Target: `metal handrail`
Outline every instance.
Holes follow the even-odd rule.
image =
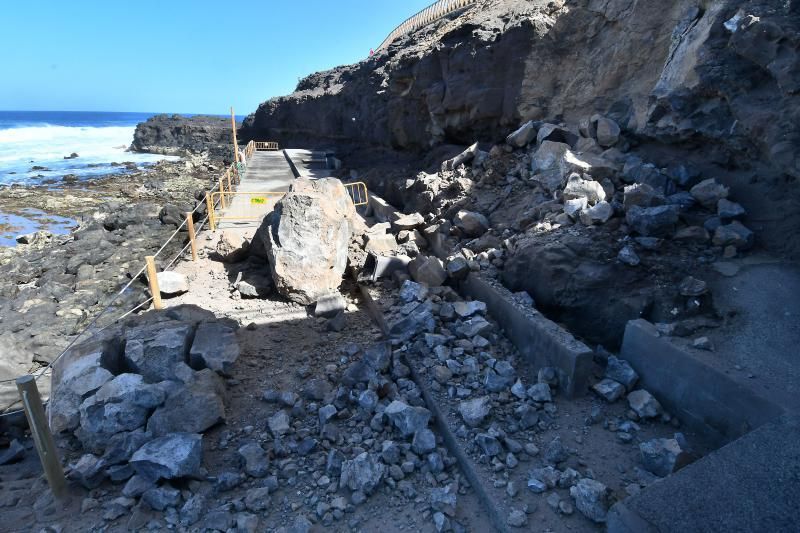
[[[254,149],[257,151],[277,151],[280,149],[278,142],[270,142],[256,141],[254,144]]]
[[[379,51],[389,46],[393,41],[402,36],[413,32],[440,19],[450,15],[455,12],[466,8],[473,4],[477,3],[477,0],[439,0],[427,8],[410,17],[391,32],[378,48]]]

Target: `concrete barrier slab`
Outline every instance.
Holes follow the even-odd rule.
[[[559,388],[568,397],[580,396],[586,393],[593,364],[593,351],[565,330],[531,307],[525,309],[514,303],[511,293],[505,287],[493,284],[472,272],[459,286],[462,294],[485,303],[491,315],[500,325],[520,353],[536,366],[541,367],[551,366],[559,371]]]
[[[718,445],[729,442],[778,417],[783,413],[782,409],[720,372],[703,363],[662,336],[651,323],[644,320],[637,320],[627,323],[620,356],[630,363],[640,376],[640,385],[651,393],[685,424]]]

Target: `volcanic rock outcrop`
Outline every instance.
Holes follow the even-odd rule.
[[[157,115],[137,125],[131,147],[132,151],[162,154],[167,155],[180,155],[197,154],[208,152],[212,157],[233,159],[232,149],[233,143],[230,119],[222,117],[206,116]]]
[[[307,144],[369,145],[405,150],[423,150],[442,143],[469,145],[476,140],[496,143],[528,120],[575,123],[599,113],[614,120],[661,168],[680,160],[718,177],[738,197],[747,199],[744,206],[766,230],[763,243],[779,252],[800,253],[800,247],[783,239],[784,230],[799,223],[797,187],[790,186],[800,175],[799,66],[797,49],[800,38],[799,1],[770,1],[714,0],[700,4],[690,0],[661,3],[632,0],[505,1],[485,0],[459,16],[445,19],[400,39],[378,54],[357,64],[310,75],[300,82],[294,94],[265,102],[242,125],[245,138],[270,138]],[[605,147],[619,135],[605,122],[586,125]]]

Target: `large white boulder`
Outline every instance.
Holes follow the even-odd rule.
[[[355,229],[357,213],[345,188],[338,179],[329,178],[320,180],[296,179],[286,196],[276,204],[274,213],[267,217],[260,231],[266,250],[276,288],[281,295],[303,305],[310,305],[321,297],[338,291],[347,265],[348,247]]]

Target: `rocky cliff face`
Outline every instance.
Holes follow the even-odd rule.
[[[402,39],[369,60],[309,76],[300,82],[295,93],[265,102],[245,121],[242,132],[245,137],[279,139],[282,143],[374,145],[417,152],[442,143],[468,144],[475,141],[498,142],[525,120],[559,121],[577,127],[578,121],[599,112],[620,122],[630,142],[662,166],[689,163],[729,184],[738,196],[750,198],[747,206],[766,231],[769,244],[780,247],[787,217],[795,227],[799,222],[795,181],[800,175],[800,97],[800,61],[800,3],[796,0],[676,0],[668,3],[637,0],[580,0],[554,1],[488,0],[452,19],[440,22]]]
[[[131,149],[133,151],[171,155],[179,155],[198,154],[206,152],[212,157],[232,159],[232,135],[230,119],[222,117],[208,116],[198,116],[188,117],[177,115],[157,115],[137,125]]]

